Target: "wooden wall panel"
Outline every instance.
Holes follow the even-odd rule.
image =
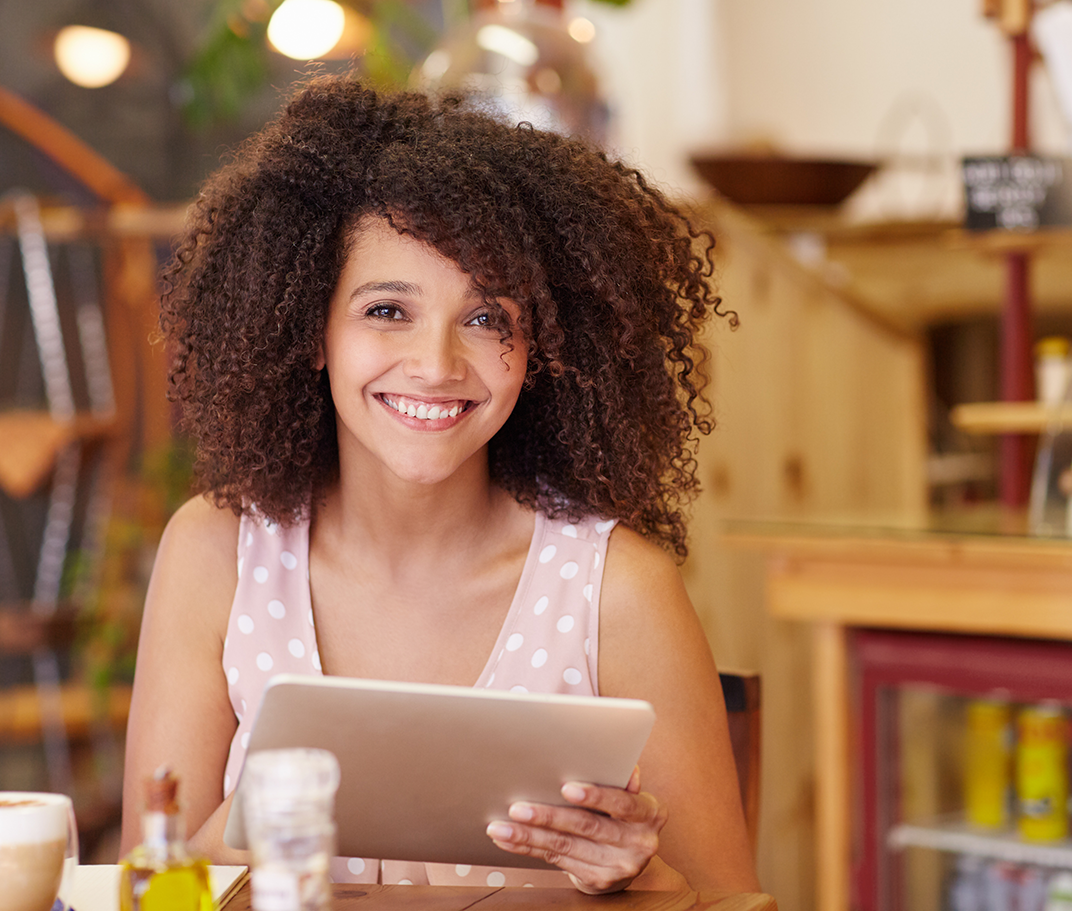
[[[813,777],[809,643],[806,626],[770,619],[764,608],[764,557],[726,549],[718,535],[724,519],[754,518],[808,521],[862,517],[907,521],[921,519],[926,503],[925,373],[920,338],[878,318],[786,253],[786,246],[738,211],[718,206],[706,216],[718,236],[719,284],[726,306],[739,312],[740,327],[732,332],[724,321],[713,323],[708,338],[713,354],[711,398],[719,426],[700,445],[698,456],[705,490],[694,507],[690,556],[682,571],[719,664],[760,670],[763,676],[764,719],[759,868],[762,886],[784,907],[806,911],[814,906]]]

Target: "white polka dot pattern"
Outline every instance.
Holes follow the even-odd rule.
[[[602,560],[614,522],[556,520],[537,514],[529,553],[506,620],[475,687],[499,690],[597,695],[598,611]],[[260,699],[270,677],[279,673],[318,674],[322,669],[309,590],[308,523],[285,528],[264,523],[258,517],[243,517],[238,538],[238,565],[254,567],[250,573],[240,573],[222,658],[231,701],[238,724],[229,755],[223,783],[225,797],[237,781]],[[366,858],[332,858],[329,873],[335,882],[440,884],[569,886],[569,880],[562,872],[378,860]]]

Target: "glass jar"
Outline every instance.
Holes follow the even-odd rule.
[[[328,865],[335,849],[334,800],[340,775],[336,757],[328,751],[311,749],[263,750],[248,756],[243,774],[243,809],[247,834],[252,854],[252,904],[254,911],[329,911],[331,899]]]

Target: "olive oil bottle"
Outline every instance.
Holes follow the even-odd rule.
[[[177,804],[178,779],[168,769],[162,768],[146,781],[142,842],[122,863],[119,898],[121,911],[214,911],[207,861],[192,857],[186,851],[183,823]]]

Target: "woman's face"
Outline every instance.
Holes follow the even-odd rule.
[[[477,456],[484,467],[487,443],[503,425],[515,406],[526,373],[527,351],[518,323],[520,309],[514,301],[501,300],[498,307],[488,305],[468,275],[426,243],[398,233],[383,219],[368,216],[359,223],[330,304],[322,355],[329,377],[337,418],[340,458],[345,472],[348,459],[375,470],[382,469],[405,481],[428,484],[444,481]]]

